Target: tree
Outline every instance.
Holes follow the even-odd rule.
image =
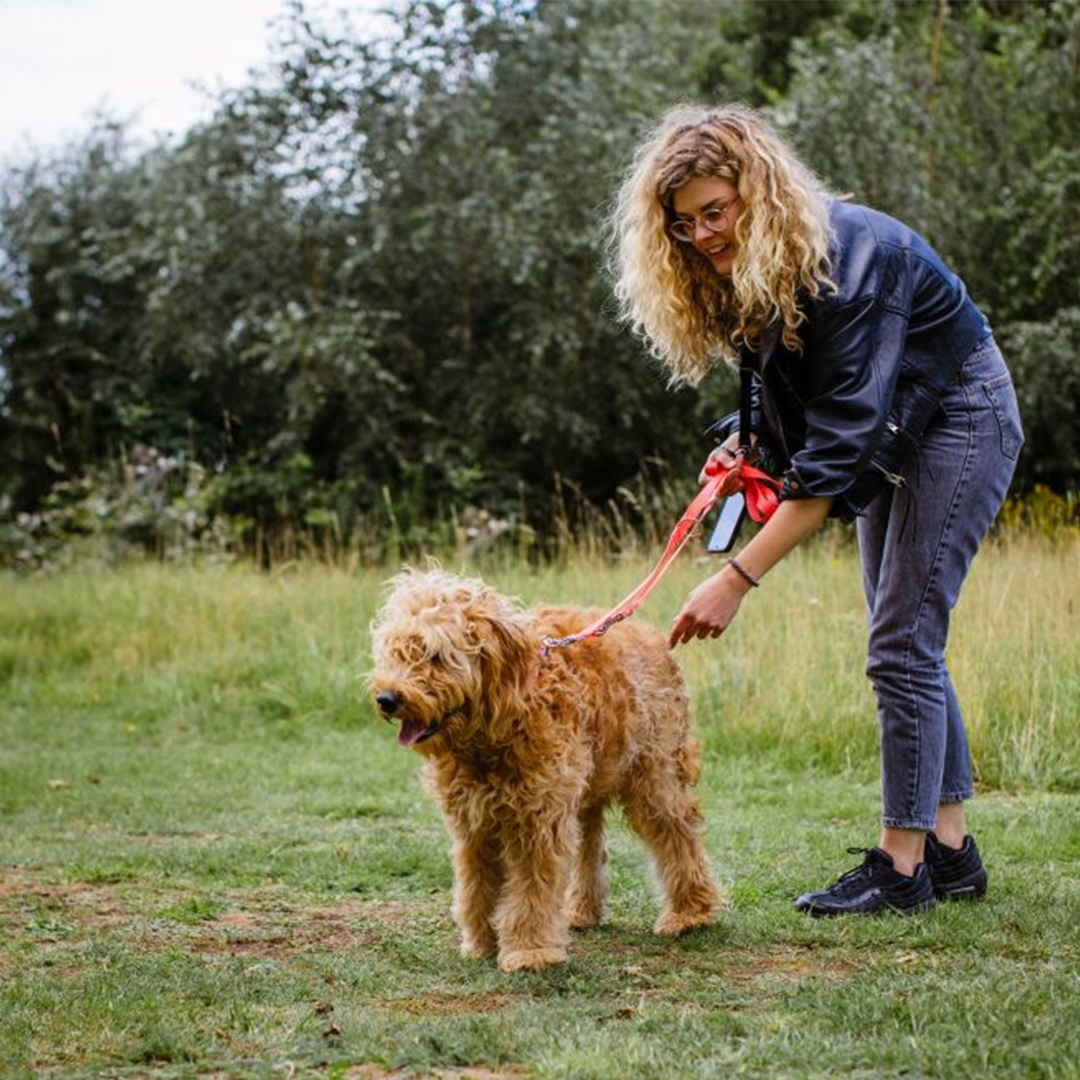
[[[142,446],[203,466],[207,507],[269,533],[297,522],[334,520],[342,530],[392,501],[401,525],[420,525],[456,506],[519,512],[541,525],[559,476],[602,503],[658,457],[691,487],[704,451],[699,431],[735,397],[733,381],[720,372],[697,393],[671,393],[639,344],[615,323],[602,261],[602,221],[622,168],[645,128],[672,102],[697,96],[758,101],[832,186],[911,222],[959,270],[1015,355],[1026,419],[1075,415],[1075,282],[1080,276],[1078,12],[1076,0],[1040,4],[814,0],[800,5],[761,0],[408,0],[385,38],[369,41],[344,21],[314,21],[297,2],[281,28],[274,64],[249,84],[220,95],[216,114],[174,145],[129,146],[120,125],[105,123],[55,158],[35,160],[3,177],[0,217],[0,508],[35,510],[60,482],[114,468]],[[1079,433],[1075,423],[1022,458],[1021,480],[1075,484]]]

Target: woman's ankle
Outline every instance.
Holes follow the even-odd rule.
[[[879,847],[892,858],[894,869],[898,872],[909,877],[913,875],[919,863],[924,862],[925,838],[927,833],[923,830],[896,829],[887,827],[882,830]]]
[[[937,824],[934,831],[939,843],[946,847],[957,850],[962,849],[967,833],[964,806],[962,802],[940,804],[938,808]]]

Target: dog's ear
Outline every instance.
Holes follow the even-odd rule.
[[[490,711],[489,722],[494,722],[508,714],[519,715],[524,710],[523,697],[530,673],[539,654],[539,649],[530,617],[499,596],[495,610],[487,609],[480,613],[473,623],[484,671],[485,704]]]

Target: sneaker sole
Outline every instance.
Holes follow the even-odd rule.
[[[911,905],[901,906],[886,902],[878,907],[870,909],[834,909],[812,905],[796,909],[813,918],[841,918],[847,916],[872,917],[893,915],[908,916],[919,914],[932,909],[936,903],[935,897],[930,897]]]

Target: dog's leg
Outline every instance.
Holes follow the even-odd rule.
[[[498,966],[504,971],[533,970],[566,961],[569,923],[566,902],[571,869],[578,844],[578,826],[575,806],[546,807],[522,814],[522,831],[505,845],[506,883],[495,918],[499,944]]]
[[[455,876],[453,916],[462,934],[461,952],[466,957],[478,957],[493,954],[497,949],[498,943],[492,921],[503,882],[503,868],[498,847],[493,838],[459,834],[455,832],[452,856]]]
[[[677,766],[669,759],[644,762],[644,774],[629,785],[623,800],[629,823],[651,850],[664,896],[662,911],[654,929],[659,934],[675,936],[694,928],[712,923],[721,906],[721,896],[712,878],[707,857],[699,836],[702,817],[697,803],[686,790]]]
[[[594,805],[587,808],[579,817],[581,835],[568,898],[569,922],[572,928],[586,928],[598,925],[602,919],[604,902],[607,892],[607,855],[603,834],[603,805]]]

